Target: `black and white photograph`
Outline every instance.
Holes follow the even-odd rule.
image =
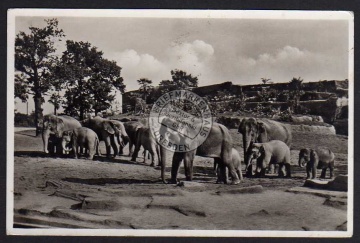
[[[354,159],[353,155],[354,81],[354,15],[345,11],[303,11],[181,10],[10,9],[8,13],[7,56],[7,203],[6,226],[8,235],[126,236],[279,237],[349,237],[353,235]]]

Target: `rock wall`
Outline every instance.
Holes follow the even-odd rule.
[[[320,125],[320,122],[314,122],[319,125],[303,124],[297,124],[295,123],[291,124],[292,130],[294,132],[309,132],[323,134],[336,134],[336,131],[334,126],[327,124],[324,123]],[[241,123],[242,117],[231,117],[221,116],[216,119],[217,122],[222,124],[226,126],[227,128],[232,129],[237,129]]]

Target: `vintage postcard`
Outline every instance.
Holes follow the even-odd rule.
[[[8,56],[7,199],[7,235],[125,236],[282,237],[351,237],[353,233],[353,184],[354,161],[353,153],[354,85],[354,15],[350,12],[330,11],[150,10],[12,9],[8,11]]]

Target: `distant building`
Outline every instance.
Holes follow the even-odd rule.
[[[115,114],[113,115],[121,114],[123,110],[122,103],[122,95],[119,91],[115,91],[115,96],[114,100],[111,104],[111,106],[109,110],[113,113]]]
[[[255,97],[258,93],[264,89],[271,89],[280,91],[289,90],[288,83],[272,83],[249,85],[236,85],[229,81],[226,82],[212,85],[198,87],[191,90],[202,97],[206,96],[211,97],[216,97],[219,91],[225,91],[229,97],[236,95],[242,92],[248,97]],[[305,92],[301,100],[324,100],[328,98],[331,94],[335,94],[338,97],[348,97],[348,79],[344,80],[329,80],[308,82],[304,82],[302,88]],[[128,112],[127,111],[131,105],[131,99],[134,95],[139,93],[139,91],[130,91],[122,94],[122,107],[124,112]]]

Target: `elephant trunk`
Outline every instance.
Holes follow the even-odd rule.
[[[303,168],[306,164],[306,163],[305,159],[300,157],[299,160],[299,162],[298,163],[300,168]]]
[[[62,140],[62,148],[65,152],[69,152],[72,150],[68,148],[67,149],[68,142],[67,144],[66,140]]]
[[[127,144],[128,144],[130,140],[129,136],[125,135],[127,136],[122,135],[122,140],[124,148]]]
[[[251,156],[249,152],[250,147],[251,143],[251,139],[246,137],[246,135],[243,135],[243,142],[244,152],[244,156],[245,164],[248,165],[251,161]]]
[[[49,153],[48,148],[48,142],[50,134],[50,131],[48,129],[44,129],[42,134],[43,144],[43,151],[47,154]]]

